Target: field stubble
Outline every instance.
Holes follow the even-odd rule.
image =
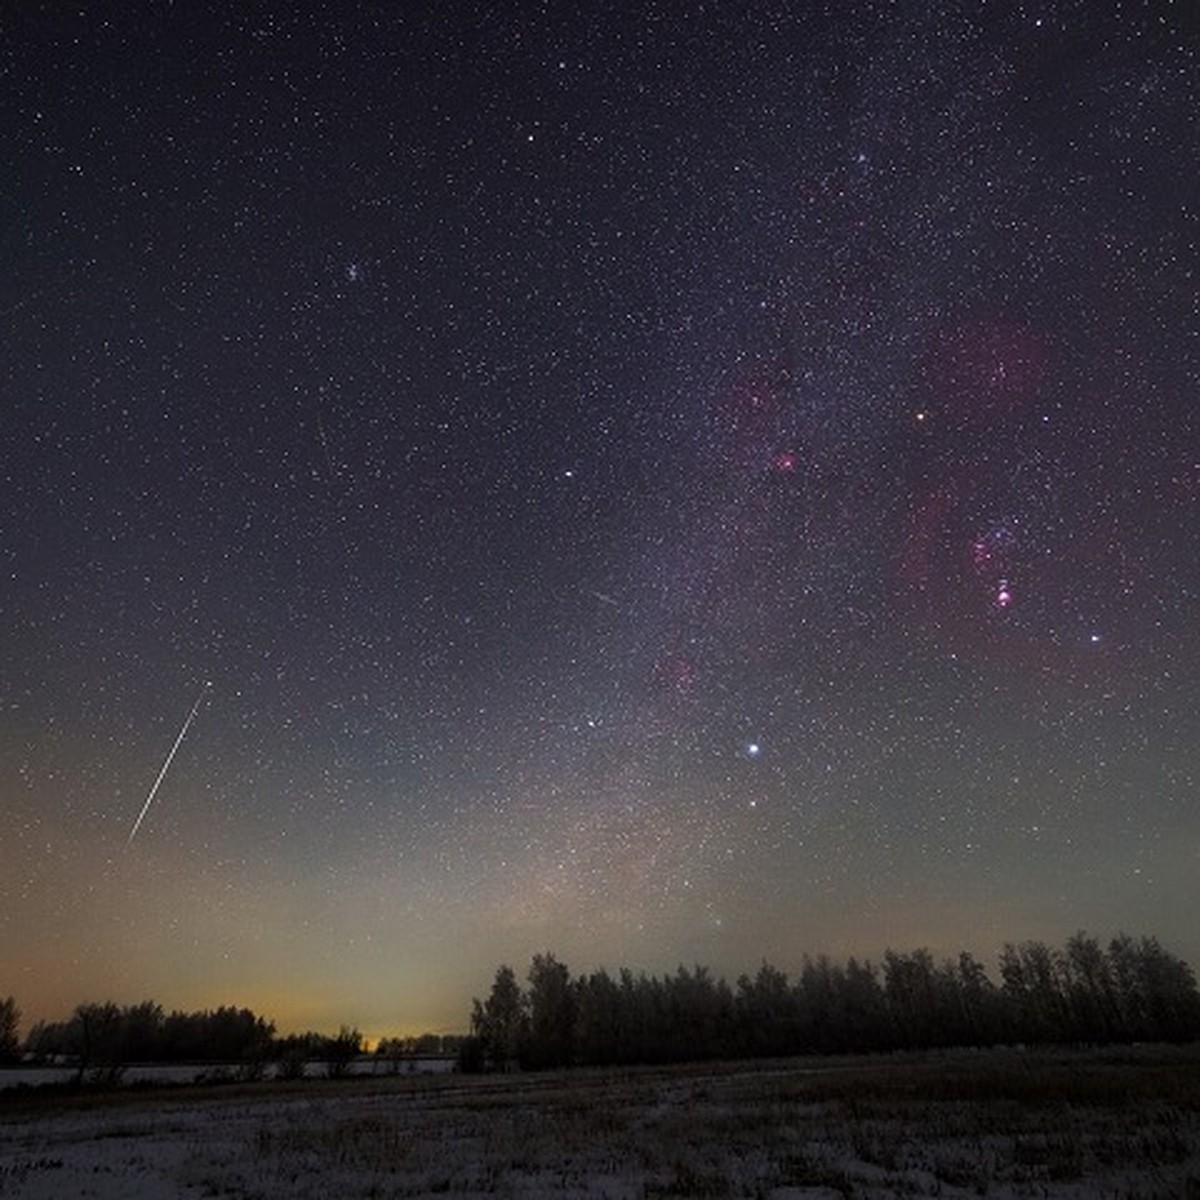
[[[4,1105],[0,1137],[0,1197],[22,1200],[83,1195],[99,1197],[222,1196],[261,1200],[345,1197],[759,1197],[780,1200],[927,1196],[1179,1198],[1200,1200],[1200,1051],[1147,1048],[1120,1053],[1007,1051],[862,1059],[815,1060],[500,1077],[378,1080],[108,1096]]]

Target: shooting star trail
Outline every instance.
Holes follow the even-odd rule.
[[[131,844],[142,823],[169,768],[173,759],[197,714],[212,682],[205,682],[185,720],[170,750],[131,830],[127,842],[127,846]]]

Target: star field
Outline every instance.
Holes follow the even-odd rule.
[[[5,231],[0,237],[0,487],[6,519],[0,532],[0,984],[30,1017],[60,1018],[82,999],[252,1005],[288,1028],[356,1023],[368,1033],[459,1028],[496,965],[549,948],[576,969],[702,962],[730,976],[768,959],[792,971],[805,951],[879,956],[886,946],[994,954],[1003,940],[1150,932],[1195,965],[1200,871],[1200,575],[1199,94],[1195,31],[1180,4],[683,5],[339,5],[216,4],[198,13],[140,2],[115,14],[31,3],[3,20]],[[200,706],[134,838],[129,832],[198,693]]]

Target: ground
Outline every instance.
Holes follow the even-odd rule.
[[[842,1197],[1200,1197],[1200,1048],[1113,1051],[989,1052],[487,1077],[401,1077],[136,1090],[84,1095],[21,1092],[0,1105],[0,1196],[6,1200],[75,1197],[129,1200],[203,1196],[301,1200],[415,1196],[604,1197],[737,1196],[790,1200]]]

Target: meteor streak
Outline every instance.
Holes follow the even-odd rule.
[[[131,830],[127,842],[127,846],[131,844],[142,823],[169,768],[173,759],[198,712],[207,692],[212,685],[206,681],[187,716],[170,750]]]

